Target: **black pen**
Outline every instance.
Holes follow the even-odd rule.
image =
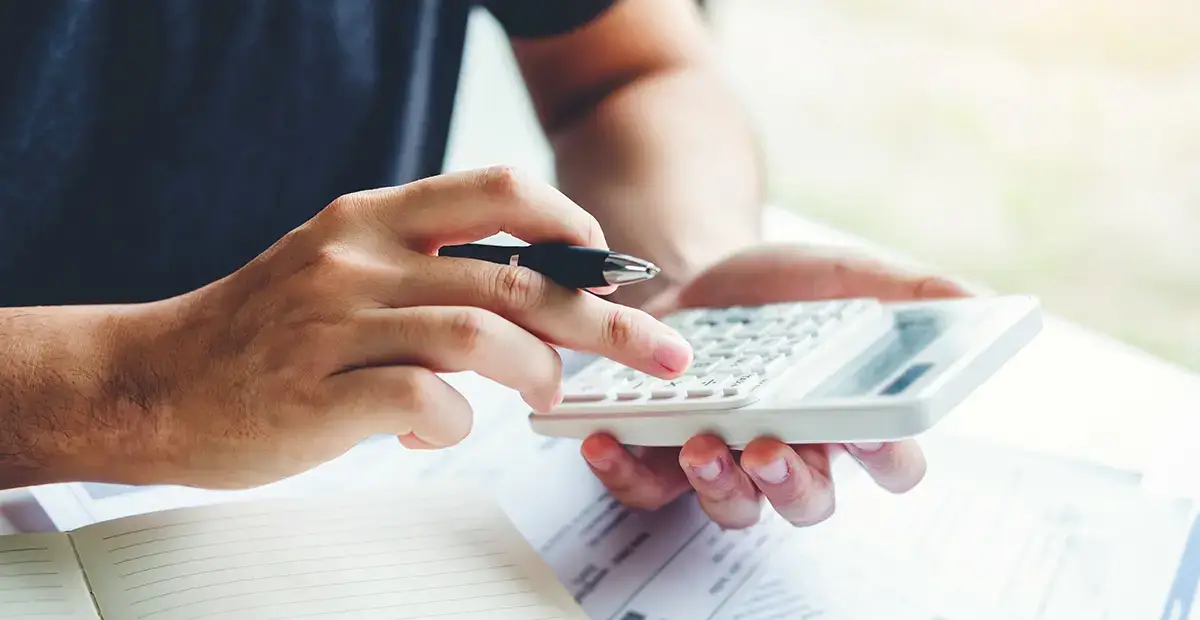
[[[659,268],[646,260],[606,250],[558,243],[545,243],[520,246],[499,246],[476,244],[444,246],[437,252],[441,256],[476,259],[494,263],[526,267],[544,275],[564,287],[578,289],[598,288],[624,285],[648,280],[659,273]]]

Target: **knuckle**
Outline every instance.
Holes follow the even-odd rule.
[[[319,245],[313,250],[309,263],[309,267],[317,277],[334,281],[340,281],[350,276],[356,269],[352,255],[353,251],[349,246],[340,242],[330,241]]]
[[[479,184],[480,189],[484,194],[501,201],[514,201],[524,194],[525,182],[522,175],[513,167],[506,165],[499,165],[486,168],[480,173]]]
[[[448,322],[448,330],[451,343],[457,350],[468,353],[477,350],[485,329],[485,319],[482,311],[470,308],[465,308],[453,313]]]
[[[326,218],[338,221],[343,221],[351,219],[359,210],[362,202],[353,194],[346,194],[336,198],[323,209],[322,215]]]
[[[505,306],[517,310],[526,310],[539,305],[545,293],[545,286],[540,276],[531,270],[526,268],[505,266],[498,269],[495,284],[495,296],[502,301]]]
[[[718,503],[727,503],[738,499],[742,491],[737,484],[728,481],[722,485],[719,481],[716,485],[705,485],[702,490],[698,488],[697,493],[708,500]]]
[[[602,336],[604,343],[614,348],[622,348],[627,346],[636,339],[638,329],[631,310],[624,308],[614,308],[604,320]]]

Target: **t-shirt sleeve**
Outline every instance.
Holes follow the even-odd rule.
[[[482,4],[499,22],[510,37],[519,38],[531,38],[546,37],[564,34],[584,26],[596,19],[620,0],[482,0]]]

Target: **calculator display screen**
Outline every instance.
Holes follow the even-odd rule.
[[[914,365],[913,360],[926,348],[948,330],[952,316],[932,309],[912,309],[899,311],[895,315],[895,327],[877,343],[814,391],[810,397],[823,398],[842,398],[872,395],[896,395],[902,393],[919,379],[933,369],[933,364],[924,362]]]

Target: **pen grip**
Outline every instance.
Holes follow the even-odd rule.
[[[610,253],[606,250],[563,244],[549,243],[526,246],[520,253],[520,264],[544,275],[563,287],[581,289],[609,286],[605,275],[606,261]]]
[[[438,256],[475,259],[500,264],[507,264],[511,256],[524,248],[524,246],[496,246],[480,244],[464,244],[462,245],[450,245],[441,247],[438,251]]]
[[[519,255],[518,264],[544,275],[561,286],[578,289],[609,286],[604,273],[609,252],[605,250],[555,243],[547,243],[522,246],[497,246],[478,244],[444,246],[437,252],[441,256],[476,259],[499,264],[509,264],[512,255]]]

